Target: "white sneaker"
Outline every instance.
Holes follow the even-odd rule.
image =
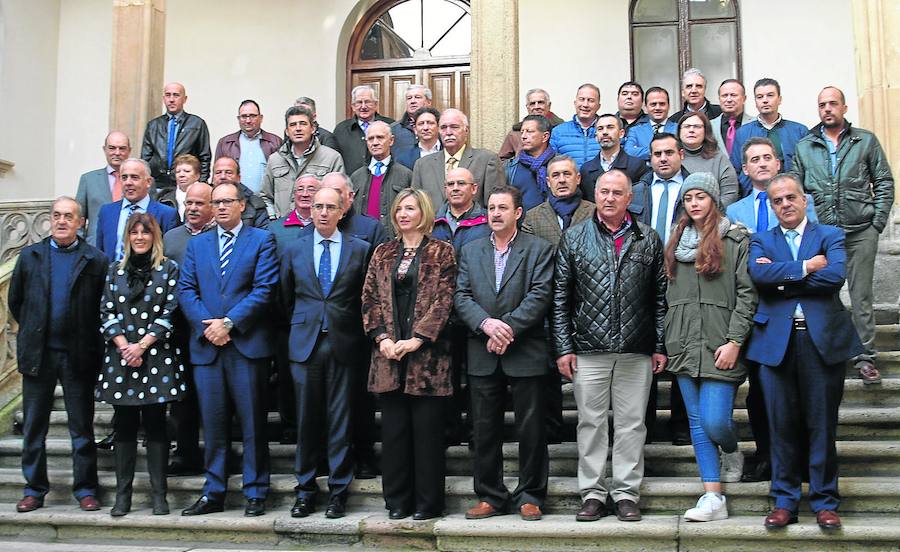
[[[726,453],[722,450],[721,457],[720,482],[731,483],[740,482],[743,473],[744,459],[742,452],[738,449],[731,453]]]
[[[686,511],[683,517],[686,521],[706,522],[711,521],[724,520],[728,518],[728,514],[725,496],[709,492],[701,496],[697,503],[696,507],[690,509]]]

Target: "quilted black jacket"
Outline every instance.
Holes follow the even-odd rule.
[[[594,216],[566,230],[560,242],[554,277],[554,300],[551,313],[551,332],[557,358],[568,353],[585,354],[607,352],[619,353],[664,354],[664,320],[667,308],[665,297],[667,285],[664,266],[662,241],[649,226],[635,221],[625,238],[621,255],[617,258],[612,234]]]

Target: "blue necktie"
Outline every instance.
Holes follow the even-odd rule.
[[[330,247],[331,240],[326,239],[321,242],[323,249],[320,258],[318,276],[323,295],[326,296],[329,294],[332,283],[331,276],[331,262]]]
[[[169,119],[168,128],[167,155],[167,168],[172,168],[174,154],[176,135],[177,137],[177,123],[176,116],[171,115]]]
[[[364,121],[360,121],[360,125],[362,129],[364,134],[365,134],[369,125],[369,122]]]
[[[667,220],[668,202],[668,191],[671,180],[666,180],[662,182],[663,184],[663,191],[659,203],[657,211],[656,231],[659,235],[665,246],[666,237],[666,233],[669,225]]]
[[[379,161],[375,163],[374,172],[374,176],[380,176],[384,173],[383,172],[384,163],[383,163]]]
[[[798,232],[792,229],[785,232],[785,235],[794,260],[797,260],[798,256],[799,248],[795,241],[796,237],[799,235]]]
[[[124,236],[119,236],[116,254],[117,255],[116,260],[121,260],[124,256]],[[140,207],[138,204],[133,203],[127,206],[129,211],[125,223],[125,227],[127,227],[127,222],[130,217],[135,214]]]
[[[763,232],[768,230],[768,218],[767,195],[764,191],[757,195],[759,202],[757,214],[756,232]]]
[[[220,265],[222,278],[224,277],[226,272],[226,268],[230,261],[231,255],[233,251],[234,241],[234,233],[227,231],[222,234],[223,243],[220,255]]]

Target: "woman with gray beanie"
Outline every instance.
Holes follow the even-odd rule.
[[[723,216],[717,179],[710,173],[693,173],[686,178],[681,191],[684,213],[677,222],[665,250],[665,264],[669,282],[667,294],[668,310],[665,322],[665,336],[668,359],[667,370],[673,374],[684,398],[694,450],[705,492],[696,505],[683,515],[687,521],[709,521],[727,519],[728,513],[721,483],[740,481],[743,463],[732,421],[732,412],[735,393],[747,373],[741,358],[741,348],[750,331],[758,297],[749,276],[747,264],[750,238],[745,229],[733,225]],[[721,470],[718,451],[721,447]]]

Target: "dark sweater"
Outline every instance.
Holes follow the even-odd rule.
[[[67,332],[71,330],[67,325],[69,310],[69,288],[76,258],[77,243],[67,248],[50,247],[50,314],[47,345],[50,349],[61,350],[67,350]]]

